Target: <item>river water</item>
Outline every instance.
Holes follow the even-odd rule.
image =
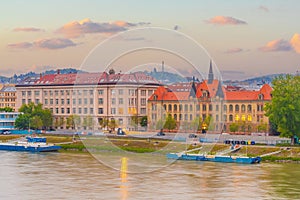
[[[163,155],[146,155],[147,158],[151,156],[155,162],[151,162],[147,159],[141,159],[137,160],[125,157],[120,160],[120,171],[107,166],[98,161],[95,157],[87,153],[78,154],[72,153],[38,153],[12,152],[0,151],[0,199],[120,199],[124,200],[129,199],[300,199],[300,165],[296,164],[276,164],[264,163],[256,165],[229,164],[208,162],[184,161],[178,161],[171,163],[165,159]],[[139,173],[125,173],[131,165],[142,168],[159,162],[163,162],[160,168],[153,171],[144,172],[140,169]],[[108,157],[111,153],[106,153]]]

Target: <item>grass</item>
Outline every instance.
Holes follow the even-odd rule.
[[[19,135],[0,135],[0,141],[7,142],[5,141],[16,139],[22,137]]]

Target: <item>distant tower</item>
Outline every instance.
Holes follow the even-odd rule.
[[[210,59],[210,64],[208,78],[208,84],[212,84],[213,80],[214,80],[214,76],[212,66],[212,62]]]

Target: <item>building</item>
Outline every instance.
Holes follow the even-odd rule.
[[[14,110],[16,110],[16,100],[17,96],[16,95],[16,91],[15,86],[11,84],[6,84],[8,85],[0,85],[0,108],[4,108],[9,107],[13,109]]]
[[[16,112],[0,112],[0,132],[14,130],[15,121],[17,117],[18,117],[20,113]]]
[[[131,130],[138,128],[138,117],[147,116],[147,100],[160,84],[156,79],[139,72],[127,74],[115,74],[112,69],[109,74],[105,72],[101,73],[60,74],[59,69],[57,74],[47,75],[41,75],[39,79],[32,81],[26,81],[20,84],[16,85],[17,95],[18,97],[16,107],[18,108],[23,104],[34,102],[35,104],[42,103],[44,108],[50,109],[54,116],[54,127],[57,129],[76,129],[81,130],[92,129],[97,130],[105,127],[105,120],[116,121],[118,126]],[[79,116],[79,120],[75,120],[76,124],[69,117],[71,116]]]
[[[211,132],[225,132],[229,131],[229,126],[234,123],[238,124],[240,128],[236,131],[241,132],[248,133],[253,131],[256,132],[259,125],[263,124],[268,126],[269,122],[268,118],[264,114],[264,105],[271,100],[271,94],[272,88],[267,84],[263,85],[259,90],[242,90],[242,88],[227,86],[223,86],[221,81],[214,79],[214,75],[212,70],[212,66],[210,64],[208,79],[201,82],[179,83],[167,86],[160,86],[148,100],[148,121],[151,129],[158,129],[157,122],[161,119],[165,120],[168,114],[177,122],[177,131],[183,131],[208,130]]]

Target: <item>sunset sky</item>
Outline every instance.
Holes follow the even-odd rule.
[[[237,0],[219,1],[215,0],[205,1],[194,0],[186,1],[161,1],[157,0],[145,1],[137,0],[111,1],[81,1],[77,0],[61,1],[36,1],[32,0],[24,1],[11,0],[1,4],[0,10],[1,14],[0,23],[0,75],[7,76],[33,71],[40,72],[46,69],[66,68],[68,67],[79,68],[85,58],[94,47],[102,41],[116,33],[137,28],[150,27],[159,27],[176,31],[184,34],[194,39],[205,48],[220,70],[225,78],[239,79],[267,74],[280,73],[294,73],[300,69],[300,26],[299,22],[300,16],[300,0],[269,0],[261,1],[255,0],[241,1]],[[128,65],[129,63],[124,62],[119,64]]]

